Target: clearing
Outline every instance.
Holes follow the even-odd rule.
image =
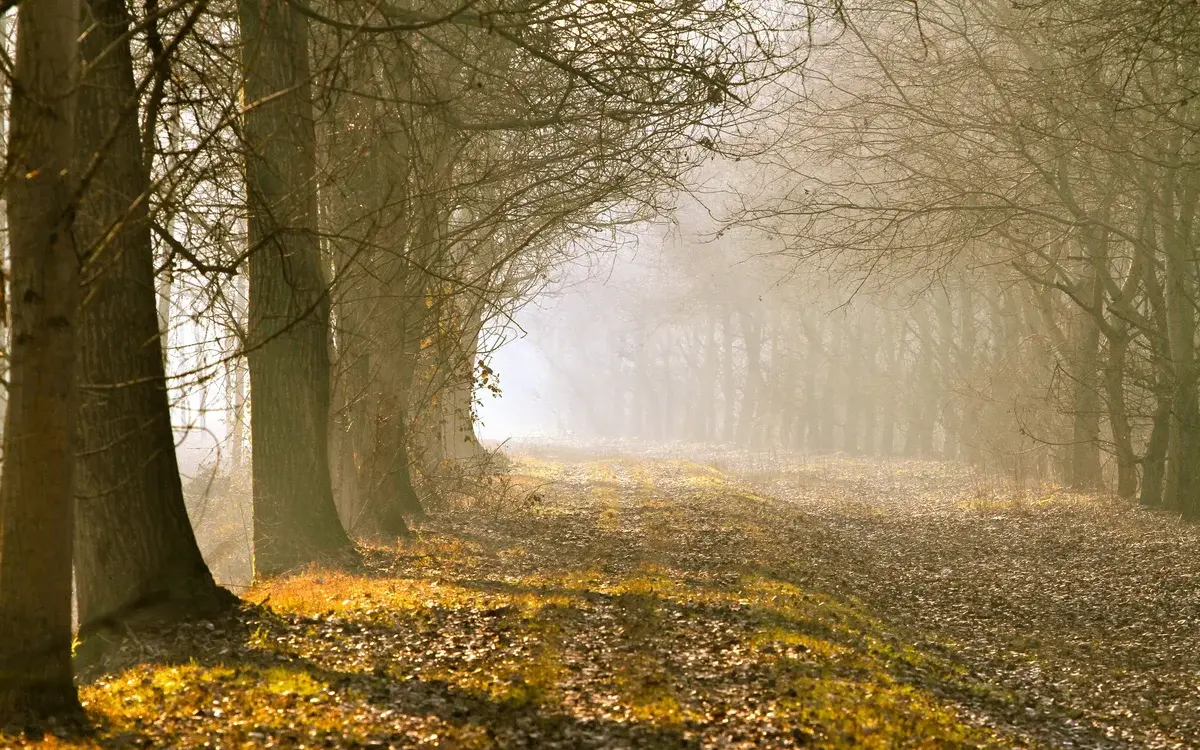
[[[1065,495],[1011,496],[960,469],[934,463],[778,458],[728,453],[685,459],[657,453],[616,455],[541,449],[515,459],[512,478],[496,480],[486,503],[449,503],[419,525],[420,539],[393,550],[371,550],[367,568],[354,573],[311,570],[249,591],[246,611],[229,622],[199,623],[127,643],[104,669],[86,676],[82,694],[98,731],[92,738],[43,741],[46,747],[774,748],[781,747],[1189,747],[1200,744],[1200,533],[1171,519],[1097,499]]]

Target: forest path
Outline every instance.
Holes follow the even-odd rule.
[[[947,463],[752,456],[743,454],[716,460],[732,476],[798,513],[802,561],[792,579],[804,587],[855,599],[912,643],[961,663],[985,690],[966,704],[986,715],[988,723],[1059,746],[1185,748],[1200,747],[1200,528],[1111,498],[1075,495],[1050,488],[1016,493],[1004,483]]]
[[[81,692],[99,733],[81,746],[577,748],[1011,747],[1194,745],[1194,686],[1195,632],[1180,625],[1170,640],[1159,638],[1166,612],[1186,624],[1196,591],[1159,570],[1194,544],[1194,533],[1161,519],[1078,498],[996,499],[976,481],[937,464],[771,461],[736,455],[702,456],[703,462],[668,457],[582,454],[555,450],[517,458],[510,474],[492,479],[482,501],[450,500],[420,524],[418,540],[373,552],[361,572],[312,570],[258,587],[245,596],[255,606],[228,622],[196,623],[129,644],[106,674],[90,677]],[[1141,603],[1151,579],[1176,585],[1176,595]],[[1129,651],[1101,663],[1110,643],[1127,647],[1136,640],[1155,653]],[[1112,558],[1147,561],[1147,571],[1113,570]],[[1091,607],[1108,612],[1101,641],[1090,625]],[[1118,573],[1142,576],[1121,588],[1100,578]],[[1120,717],[1115,708],[1138,696],[1146,707]],[[1120,543],[1134,550],[1122,558],[1103,548]],[[1072,602],[1085,614],[1071,620]]]

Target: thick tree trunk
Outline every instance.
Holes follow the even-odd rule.
[[[9,35],[9,17],[5,14],[0,14],[0,50],[11,60],[14,52]],[[8,317],[8,305],[0,305],[0,346],[6,352],[10,350],[10,329]],[[0,259],[7,259],[9,255],[9,234],[6,210],[0,210]],[[0,87],[0,107],[4,113],[8,113],[11,100],[11,87],[6,85]],[[9,134],[9,117],[5,114],[0,114],[0,144],[7,145]],[[0,387],[0,423],[1,425],[7,410],[8,394],[6,389]],[[0,357],[0,377],[4,382],[8,381],[9,359]],[[0,281],[0,289],[4,282]]]
[[[230,412],[228,419],[228,437],[230,456],[231,473],[239,473],[245,468],[247,385],[247,368],[243,353],[245,349],[245,342],[241,337],[240,332],[245,331],[245,309],[242,302],[246,297],[246,280],[244,274],[234,280],[235,299],[232,306],[235,319],[235,330],[240,333],[232,343],[229,365]]]
[[[1153,418],[1151,430],[1141,462],[1142,466],[1142,484],[1139,496],[1139,504],[1148,507],[1162,506],[1165,475],[1165,462],[1167,453],[1171,418],[1171,402],[1169,384],[1160,383],[1160,389],[1157,395],[1157,404]]]
[[[421,512],[409,475],[406,439],[407,406],[415,361],[410,347],[397,339],[407,340],[403,318],[395,309],[406,303],[391,298],[386,283],[379,282],[388,275],[388,264],[374,257],[364,246],[368,239],[360,236],[352,246],[336,248],[335,254],[345,285],[338,297],[338,405],[333,459],[340,468],[336,499],[346,526],[356,536],[387,542],[409,534],[402,513]]]
[[[456,460],[468,460],[480,457],[484,451],[475,431],[475,413],[473,405],[474,393],[473,381],[460,378],[456,378],[449,386],[445,399],[447,428],[445,434],[447,457]]]
[[[80,635],[85,637],[102,626],[127,625],[148,616],[173,619],[208,614],[233,604],[237,598],[216,586],[197,545],[184,503],[174,446],[155,299],[152,244],[146,204],[150,177],[142,157],[135,107],[136,97],[127,30],[130,23],[124,0],[93,0],[80,51],[88,74],[79,89],[76,140],[78,172],[96,164],[80,205],[75,235],[84,259],[85,296],[79,313],[79,393],[75,574]]]
[[[332,495],[327,445],[330,393],[328,341],[329,305],[316,228],[315,139],[309,87],[307,23],[285,3],[240,0],[238,10],[241,29],[245,103],[246,175],[251,253],[248,328],[256,576],[277,575],[325,556],[347,554],[352,546],[338,519]]]
[[[648,335],[644,335],[637,349],[638,353],[636,369],[638,384],[637,392],[638,396],[637,417],[639,425],[638,437],[653,441],[659,437],[657,433],[660,426],[658,416],[660,403],[652,374],[654,370],[654,352]]]
[[[1070,466],[1070,487],[1082,491],[1095,491],[1103,486],[1099,441],[1101,408],[1099,386],[1100,365],[1099,360],[1100,328],[1091,313],[1078,316],[1074,362],[1072,368],[1074,379],[1072,448]],[[1101,282],[1093,272],[1093,277],[1087,281],[1093,310],[1100,311],[1103,300]]]
[[[444,406],[444,436],[446,457],[455,461],[477,459],[483,455],[484,451],[476,435],[474,402],[475,368],[479,350],[479,339],[483,324],[480,305],[474,302],[469,310],[460,310],[460,321],[454,334],[445,335],[443,344],[454,346],[447,364],[449,379],[441,402]]]
[[[933,363],[935,355],[932,344],[932,333],[927,312],[922,306],[913,309],[913,318],[917,325],[916,343],[918,347],[910,382],[910,399],[907,412],[907,428],[905,437],[904,452],[907,457],[933,458],[933,436],[936,414]]]
[[[1166,281],[1164,285],[1168,340],[1171,362],[1173,392],[1166,464],[1164,504],[1190,518],[1200,517],[1200,404],[1197,397],[1197,369],[1195,343],[1196,330],[1194,264],[1191,257],[1190,222],[1176,215],[1177,176],[1173,174],[1163,187],[1163,200],[1161,204]],[[1183,198],[1179,203],[1185,214],[1190,214],[1191,199]]]
[[[1141,460],[1142,470],[1142,480],[1138,503],[1148,507],[1159,507],[1163,501],[1165,474],[1165,464],[1171,420],[1172,372],[1169,344],[1167,334],[1169,329],[1163,285],[1157,268],[1152,263],[1147,263],[1143,279],[1153,327],[1159,333],[1150,340],[1154,370],[1154,381],[1153,392],[1155,403],[1151,429]],[[1147,222],[1147,233],[1151,235],[1149,244],[1153,246],[1153,222]],[[1150,216],[1154,215],[1154,206],[1147,209]]]
[[[1084,485],[1076,485],[1076,453],[1079,444],[1091,442],[1078,417],[1091,407],[1081,397],[1081,382],[1079,378],[1083,333],[1083,327],[1077,322],[1070,336],[1064,332],[1061,323],[1065,316],[1056,301],[1059,293],[1044,283],[1033,283],[1031,287],[1032,295],[1025,299],[1022,307],[1027,333],[1042,344],[1035,350],[1045,363],[1040,366],[1046,374],[1061,370],[1067,374],[1067,382],[1071,384],[1071,406],[1066,409],[1047,410],[1035,418],[1043,430],[1051,435],[1050,441],[1053,446],[1053,471],[1064,483],[1082,489],[1089,489]],[[1016,331],[1006,331],[1010,340],[1004,350],[1013,351],[1016,346]],[[1016,392],[1011,383],[1002,381],[1008,394]],[[1061,419],[1067,420],[1060,425],[1055,424]],[[1077,434],[1084,436],[1076,441]],[[1019,450],[1019,443],[1013,449]]]
[[[804,411],[803,422],[805,450],[810,453],[815,453],[823,448],[822,426],[820,407],[820,397],[817,384],[817,372],[823,357],[823,335],[819,329],[808,321],[806,312],[801,320],[805,338],[804,393]]]
[[[662,347],[662,364],[660,370],[663,384],[661,392],[661,401],[662,439],[668,441],[679,437],[676,425],[676,381],[674,377],[674,369],[672,365],[672,351],[674,342],[672,333],[669,329],[663,332],[664,340]]]
[[[788,371],[781,374],[783,385],[783,397],[785,401],[785,412],[782,431],[783,444],[794,451],[804,451],[805,423],[804,415],[808,370],[804,361],[804,331],[801,318],[797,317],[792,323],[784,322],[790,354]]]
[[[245,365],[239,358],[231,361],[232,393],[232,399],[230,420],[231,426],[229,435],[231,456],[230,461],[233,472],[240,472],[243,468],[245,463],[244,456],[245,439],[246,371]]]
[[[828,344],[826,344],[824,333],[821,334],[822,352],[822,361],[824,365],[824,380],[817,404],[818,421],[820,425],[820,451],[825,452],[836,451],[838,443],[839,430],[837,406],[841,397],[840,378],[837,359],[838,343],[836,333],[830,332]]]
[[[363,410],[356,415],[358,422],[356,453],[360,458],[358,480],[362,493],[363,505],[353,527],[356,534],[375,539],[392,540],[409,534],[404,515],[422,515],[423,511],[412,482],[408,440],[408,405],[416,363],[416,345],[404,345],[399,352],[377,352],[380,368],[376,373]]]
[[[843,353],[842,359],[837,363],[838,369],[842,371],[842,396],[843,410],[841,451],[849,455],[858,455],[860,450],[858,432],[861,420],[861,386],[862,376],[859,355],[859,340],[857,320],[843,319],[841,326],[841,346]]]
[[[78,6],[74,0],[27,0],[19,8],[6,193],[10,234],[13,333],[8,406],[3,437],[4,461],[0,489],[0,727],[81,713],[73,680],[71,661],[71,568],[73,525],[74,430],[76,415],[75,362],[79,264],[71,229],[74,179],[69,167],[72,154]]]
[[[992,387],[995,405],[988,413],[993,419],[999,414],[1015,413],[1017,397],[1017,382],[1006,371],[1008,360],[1019,347],[1023,333],[1023,310],[1030,321],[1029,329],[1033,329],[1037,317],[1010,287],[997,293],[988,295],[986,299],[990,321],[988,328],[993,331],[993,343],[988,353],[981,355],[985,370],[1005,375],[996,378]],[[1009,430],[986,441],[994,462],[1002,469],[1012,472],[1019,488],[1024,480],[1019,469],[1023,464],[1023,446],[1015,430]]]
[[[770,333],[769,340],[770,357],[761,366],[763,370],[764,398],[761,398],[759,408],[764,428],[761,432],[761,446],[773,449],[781,447],[788,407],[788,399],[784,397],[783,372],[787,367],[787,358],[783,351],[782,334],[783,326],[779,309],[773,306],[768,308],[767,325]]]
[[[1078,369],[1074,390],[1072,425],[1072,443],[1068,481],[1071,488],[1082,491],[1093,491],[1103,486],[1099,446],[1099,400],[1094,376],[1095,370],[1090,370],[1094,375],[1085,375],[1085,369]],[[1091,335],[1089,334],[1083,348],[1082,356],[1078,363],[1082,367],[1098,365],[1090,344]]]
[[[582,399],[587,405],[590,423],[594,426],[600,424],[606,432],[600,433],[606,436],[615,437],[629,436],[632,432],[633,407],[626,377],[622,372],[621,362],[624,358],[623,348],[624,342],[622,335],[616,331],[610,331],[607,336],[610,351],[619,353],[617,360],[608,372],[605,385],[593,385],[593,392],[599,392],[606,387],[610,390],[616,407],[611,414],[606,414],[602,420],[594,414],[598,399],[590,398],[586,392],[580,390],[575,380],[570,381],[577,394],[583,393]]]

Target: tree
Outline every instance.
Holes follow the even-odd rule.
[[[555,2],[523,8],[450,9],[444,17],[356,3],[339,4],[329,15],[306,5],[316,31],[316,70],[326,72],[314,99],[331,103],[322,119],[322,230],[336,269],[333,289],[338,497],[343,518],[355,533],[394,535],[402,512],[417,508],[408,465],[434,477],[442,463],[473,453],[470,392],[486,321],[508,314],[541,287],[552,270],[601,226],[648,216],[661,207],[660,192],[699,158],[694,142],[718,140],[741,104],[731,91],[753,90],[780,65],[753,15],[732,7],[708,8],[682,3],[643,8],[596,5],[582,11],[571,4]]]
[[[256,576],[276,575],[324,556],[346,554],[352,545],[339,521],[333,499],[327,446],[330,400],[329,333],[329,299],[318,239],[314,124],[311,100],[307,21],[289,3],[240,0],[237,11],[242,35],[241,55],[246,111],[244,119],[246,196],[249,218],[249,315],[247,348],[250,368],[252,457]]]
[[[216,585],[199,551],[184,503],[174,445],[158,322],[149,213],[150,175],[135,114],[138,99],[129,40],[130,21],[124,0],[91,0],[83,25],[80,52],[85,71],[77,99],[75,172],[86,177],[74,231],[83,259],[84,298],[81,305],[78,341],[79,397],[75,567],[80,636],[85,638],[102,627],[125,626],[141,619],[173,619],[210,614],[232,604],[237,599]],[[156,66],[169,64],[162,50]]]
[[[18,8],[19,31],[13,80],[7,190],[10,245],[13,330],[8,410],[5,417],[3,474],[0,478],[0,726],[80,712],[71,666],[71,567],[73,523],[76,329],[80,270],[71,228],[75,181],[72,169],[78,4],[73,0],[30,0]]]

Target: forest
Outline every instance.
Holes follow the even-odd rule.
[[[1177,748],[1200,743],[1200,6],[1184,0],[450,0],[4,0],[0,5],[0,274],[0,747],[690,748],[865,747]]]

